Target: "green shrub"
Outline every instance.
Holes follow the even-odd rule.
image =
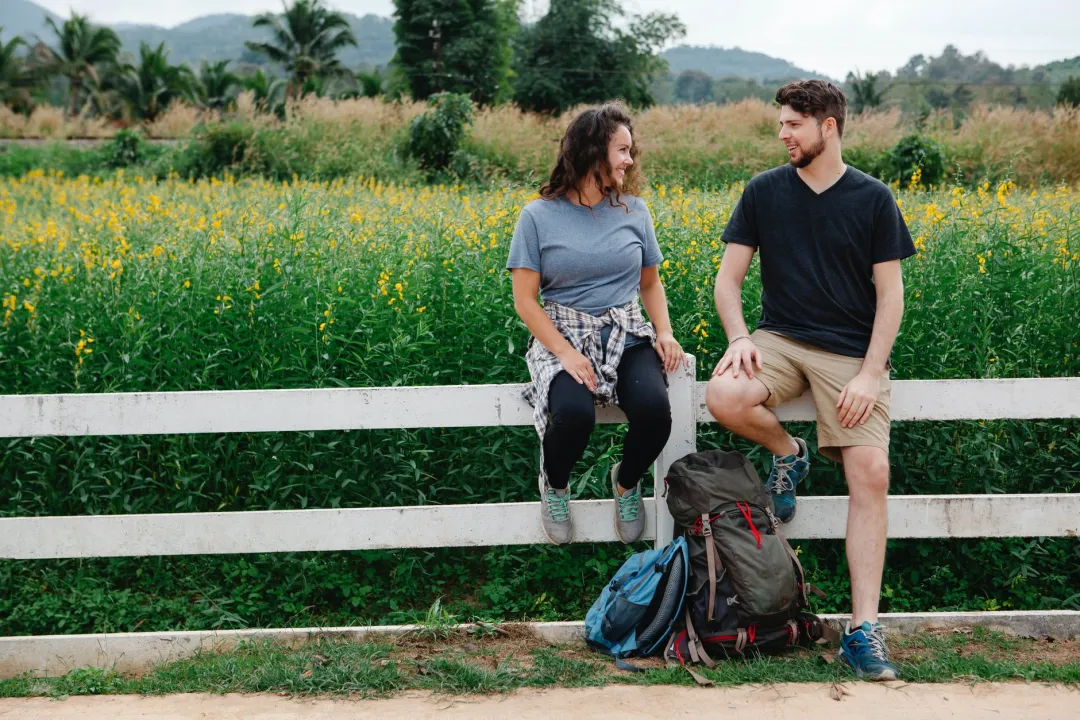
[[[197,178],[219,176],[228,171],[237,171],[253,164],[255,147],[254,139],[255,135],[254,128],[249,124],[241,122],[229,122],[225,123],[211,123],[198,128],[176,161],[175,171],[183,177]]]
[[[430,98],[428,111],[413,119],[409,127],[405,153],[417,162],[420,168],[431,175],[451,169],[451,164],[460,167],[469,162],[461,156],[462,146],[467,134],[467,130],[473,119],[473,105],[468,95],[449,93],[438,93]]]
[[[105,165],[111,168],[126,168],[147,160],[146,144],[140,132],[130,129],[122,129],[110,140],[103,145],[100,151]]]
[[[899,182],[906,185],[916,172],[920,171],[921,184],[931,186],[939,185],[946,175],[946,160],[941,145],[932,139],[916,134],[909,134],[901,139],[884,157],[881,178],[886,182]]]
[[[843,158],[845,163],[875,177],[882,178],[887,175],[889,153],[883,151],[879,151],[862,147],[855,147],[843,149]]]

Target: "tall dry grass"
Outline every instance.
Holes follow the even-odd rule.
[[[163,139],[181,139],[189,136],[199,124],[211,118],[213,114],[181,102],[174,102],[157,118],[153,122],[145,123],[143,127],[149,137]]]
[[[765,169],[784,162],[785,156],[777,137],[777,110],[769,103],[750,99],[725,105],[658,106],[636,114],[635,130],[646,157],[645,174],[657,181],[707,185],[744,180]],[[959,125],[951,112],[941,111],[922,119],[919,132],[940,141],[946,153],[949,173],[973,182],[1011,178],[1020,184],[1080,183],[1080,110],[1032,110],[975,105]],[[261,131],[283,132],[296,139],[295,151],[314,158],[318,167],[348,174],[359,159],[368,173],[393,165],[409,122],[427,108],[423,102],[387,102],[370,98],[343,100],[309,97],[287,103],[284,120],[259,112],[250,93],[244,93],[226,118],[247,122]],[[530,183],[547,175],[557,153],[559,138],[580,108],[557,118],[523,112],[511,106],[478,109],[471,131],[471,145],[486,171]],[[42,106],[26,117],[0,107],[0,137],[50,138],[109,137],[116,129],[96,117],[67,118],[61,109]],[[915,131],[915,121],[894,108],[849,117],[843,143],[854,161],[872,157],[894,146],[902,136]],[[175,104],[155,122],[144,126],[149,136],[157,138],[183,138],[214,115],[183,104]]]

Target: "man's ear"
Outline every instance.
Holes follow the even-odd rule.
[[[837,123],[834,117],[829,116],[825,118],[822,124],[822,130],[826,137],[831,137],[836,135],[837,127]]]

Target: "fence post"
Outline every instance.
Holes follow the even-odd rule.
[[[696,451],[696,400],[695,396],[696,358],[687,353],[685,365],[669,376],[669,396],[672,419],[671,433],[668,441],[655,462],[654,469],[654,513],[655,547],[660,548],[672,541],[673,529],[673,520],[668,511],[664,495],[664,479],[671,464],[685,455]]]

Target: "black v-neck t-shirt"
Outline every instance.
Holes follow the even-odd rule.
[[[873,274],[873,264],[906,258],[917,252],[891,190],[882,182],[850,166],[832,186],[818,195],[800,178],[794,166],[784,165],[757,175],[747,185],[722,235],[722,241],[756,247],[759,251],[762,282],[762,314],[757,326],[834,353],[852,357],[864,357],[869,345],[876,312],[876,296]]]

